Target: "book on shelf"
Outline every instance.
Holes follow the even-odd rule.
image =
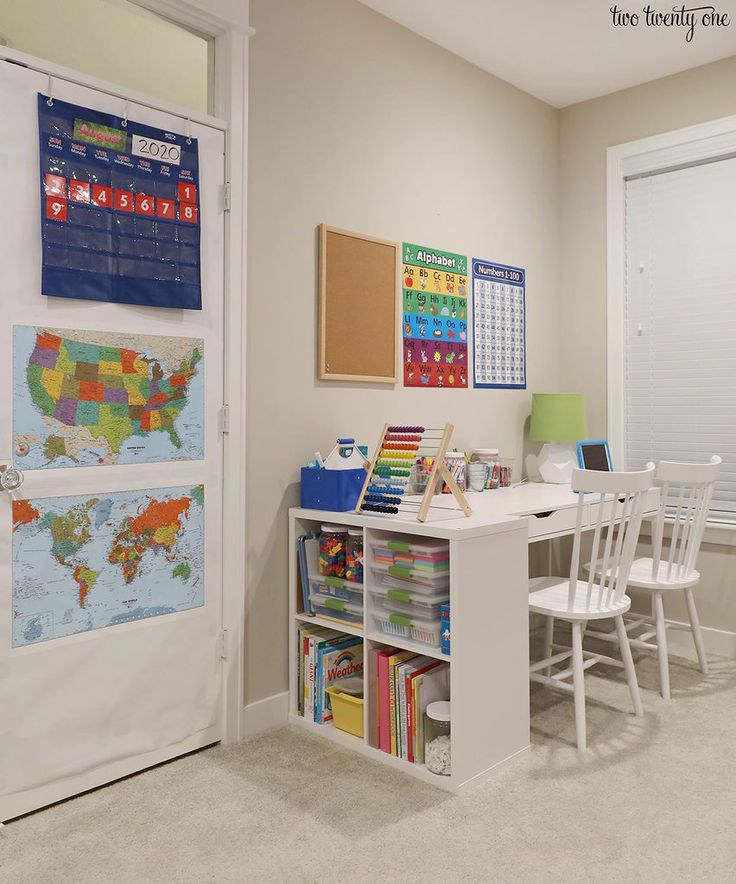
[[[298,710],[300,714],[304,714],[305,708],[305,697],[307,692],[306,683],[306,671],[308,660],[308,638],[313,635],[321,635],[327,631],[325,627],[309,624],[301,624],[297,631],[297,653],[298,669],[297,688]]]
[[[415,742],[417,728],[415,718],[415,681],[418,676],[443,665],[439,660],[427,657],[422,657],[412,661],[412,665],[405,675],[406,721],[406,753],[404,757],[409,761],[414,762],[417,753]]]
[[[389,647],[381,650],[376,654],[377,674],[376,680],[377,692],[377,702],[376,707],[378,714],[377,728],[378,734],[378,745],[381,750],[387,753],[391,753],[391,746],[389,722],[389,659],[398,649]]]
[[[451,636],[450,613],[450,603],[442,605],[441,610],[441,651],[449,656],[451,652]]]
[[[320,648],[318,652],[317,672],[316,705],[314,719],[319,725],[333,719],[330,696],[327,692],[327,687],[336,686],[357,680],[362,681],[364,665],[363,658],[363,643],[361,639],[353,636],[345,636],[343,641]]]
[[[434,658],[394,648],[385,648],[373,652],[371,663],[375,679],[375,720],[372,743],[385,752],[415,763],[423,763],[423,717],[428,703],[438,699],[450,699],[450,665]]]
[[[298,710],[306,719],[322,724],[332,719],[331,705],[325,689],[348,679],[363,678],[363,639],[325,627],[304,623],[299,626],[297,633],[299,670],[298,675]]]
[[[415,655],[413,651],[400,651],[399,653],[391,655],[388,662],[389,668],[389,722],[391,754],[398,756],[399,754],[397,748],[400,737],[397,726],[398,718],[398,704],[396,670],[399,665]]]

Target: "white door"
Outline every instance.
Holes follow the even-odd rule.
[[[199,215],[201,226],[202,310],[163,309],[41,295],[40,175],[37,94],[48,92],[48,77],[28,69],[0,61],[0,347],[0,462],[12,460],[26,478],[16,495],[0,491],[0,820],[5,820],[220,739],[221,527],[223,451],[219,417],[223,393],[224,132],[177,118],[130,102],[128,120],[198,139],[199,152]],[[109,396],[103,380],[120,373],[124,363],[141,377],[144,392],[183,390],[165,422],[129,425],[102,426],[102,405],[91,419],[86,404],[76,423],[53,411],[56,400],[67,396],[58,385],[70,384],[80,395],[89,371]],[[125,102],[96,90],[54,79],[53,98],[123,117]]]

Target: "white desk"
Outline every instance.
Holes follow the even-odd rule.
[[[467,494],[474,515],[465,518],[449,495],[436,495],[427,521],[387,516],[327,512],[298,508],[290,509],[290,603],[289,624],[290,672],[290,719],[308,729],[452,792],[487,779],[493,768],[529,747],[529,689],[528,544],[575,533],[578,495],[565,486],[531,483],[510,488]],[[367,648],[376,645],[398,646],[451,662],[452,741],[452,776],[439,778],[421,766],[393,757],[370,745],[369,736],[376,691],[372,673],[365,671],[365,738],[361,740],[335,729],[331,724],[319,726],[297,715],[296,676],[296,624],[306,619],[362,636]],[[451,658],[408,640],[381,635],[372,629],[369,543],[388,534],[407,534],[450,540]],[[366,556],[364,599],[364,628],[345,627],[302,614],[295,548],[297,536],[324,523],[363,527]],[[592,499],[585,504],[584,523],[587,528],[596,521],[598,503]],[[659,489],[652,489],[646,503],[646,514],[651,517],[658,511]]]

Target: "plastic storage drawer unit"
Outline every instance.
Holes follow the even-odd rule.
[[[449,601],[449,593],[447,589],[442,589],[427,593],[420,592],[388,586],[381,586],[371,590],[375,604],[386,610],[400,613],[404,613],[422,618],[440,619],[442,606]]]
[[[435,648],[439,647],[441,642],[441,624],[439,619],[435,620],[425,618],[415,617],[402,613],[374,610],[373,615],[376,630],[388,636],[408,638]]]
[[[311,594],[312,593],[322,597],[330,597],[349,601],[362,606],[363,594],[363,585],[342,578],[330,577],[320,577],[309,577]]]
[[[363,606],[347,600],[323,595],[310,591],[310,602],[313,610],[316,615],[351,624],[362,624],[363,618]]]
[[[445,542],[433,542],[409,541],[394,538],[371,543],[374,561],[379,564],[388,565],[396,565],[411,569],[432,572],[447,571],[449,567],[449,544]]]
[[[431,572],[407,568],[403,566],[392,565],[372,564],[375,585],[428,593],[432,593],[439,589],[449,590],[450,578],[449,571]]]

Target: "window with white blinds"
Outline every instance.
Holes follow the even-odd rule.
[[[626,242],[624,439],[627,469],[640,469],[650,460],[706,461],[715,453],[724,459],[712,504],[711,520],[736,521],[736,158],[729,158],[626,180]]]

